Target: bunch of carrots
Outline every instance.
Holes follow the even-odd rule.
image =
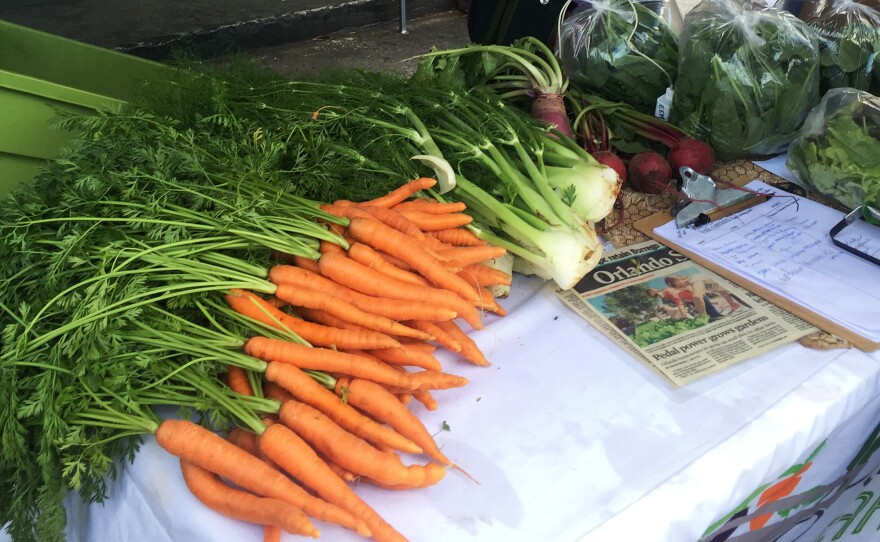
[[[266,336],[253,336],[244,343],[243,352],[266,363],[265,370],[252,371],[230,364],[226,377],[228,386],[239,395],[272,399],[282,406],[263,419],[259,430],[232,428],[225,439],[188,421],[165,420],[155,433],[159,444],[180,458],[183,478],[194,495],[208,507],[233,518],[264,525],[266,540],[279,540],[281,531],[317,538],[319,534],[311,519],[337,524],[380,541],[407,540],[356,494],[352,483],[367,483],[393,490],[413,490],[439,483],[450,467],[470,476],[440,451],[432,435],[408,405],[413,399],[432,411],[438,407],[432,392],[467,385],[467,378],[444,372],[435,350],[445,348],[467,362],[484,367],[490,363],[464,328],[482,329],[485,311],[504,316],[504,310],[486,287],[510,284],[511,276],[487,264],[506,252],[482,241],[465,227],[471,222],[463,204],[439,202],[424,195],[437,181],[420,177],[378,199],[360,203],[338,201],[322,209],[348,220],[347,226],[327,224],[348,241],[348,249],[325,241],[318,261],[291,256],[268,271],[276,290],[272,296],[241,289],[229,290],[225,300],[239,315],[302,338],[302,343]],[[216,459],[207,464],[178,437],[182,428],[216,443]],[[426,456],[427,462],[407,464],[401,454]]]

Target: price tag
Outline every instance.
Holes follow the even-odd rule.
[[[670,87],[666,89],[665,94],[659,97],[656,102],[655,112],[655,116],[663,120],[668,121],[669,119],[672,106],[673,93],[673,89]]]

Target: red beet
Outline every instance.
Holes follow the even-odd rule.
[[[670,164],[659,154],[655,152],[643,152],[633,156],[629,163],[628,170],[629,185],[635,190],[643,193],[656,194],[664,192],[670,184],[672,177],[672,170]]]
[[[592,154],[596,161],[603,165],[610,167],[617,172],[622,182],[625,183],[627,179],[627,169],[625,164],[619,156],[610,151],[599,151]]]
[[[671,148],[667,155],[667,159],[676,178],[680,179],[679,168],[685,166],[690,167],[698,173],[706,175],[710,175],[714,168],[715,162],[714,152],[710,145],[702,141],[694,139],[682,139]]]

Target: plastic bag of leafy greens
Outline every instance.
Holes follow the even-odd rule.
[[[844,207],[851,209],[864,205],[880,210],[880,98],[864,91],[850,88],[841,88],[828,91],[820,102],[809,114],[795,141],[790,146],[787,158],[787,165],[807,189],[830,198]]]
[[[671,121],[687,132],[710,144],[721,159],[752,158],[782,153],[794,138],[808,112],[819,101],[817,40],[813,30],[804,22],[787,12],[754,4],[743,4],[734,0],[704,0],[685,16],[680,39],[679,67],[672,107]]]
[[[880,89],[880,12],[868,5],[851,0],[833,0],[827,4],[816,2],[805,5],[800,17],[816,29],[819,38],[820,58],[820,92],[824,93],[831,88],[849,87],[868,91],[876,95]]]
[[[559,30],[558,51],[565,73],[576,83],[607,99],[626,102],[642,112],[654,114],[658,98],[665,96],[667,89],[672,87],[676,76],[678,57],[677,33],[681,24],[681,16],[673,0],[595,0],[580,5],[569,14],[565,13]]]

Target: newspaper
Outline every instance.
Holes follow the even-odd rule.
[[[595,268],[570,290],[555,290],[560,299],[634,357],[646,363],[675,386],[680,386],[817,331],[813,326],[792,314],[699,265],[675,250],[653,240],[608,252]]]

